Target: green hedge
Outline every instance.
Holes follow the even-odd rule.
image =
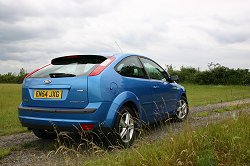
[[[233,69],[217,64],[210,63],[209,68],[209,69],[205,71],[201,71],[198,69],[191,67],[181,67],[180,70],[174,70],[172,66],[173,65],[167,66],[167,69],[170,75],[178,75],[181,83],[206,84],[205,85],[211,84],[218,85],[250,85],[250,73],[248,69]]]
[[[10,72],[6,74],[0,74],[0,83],[16,83],[20,84],[24,81],[23,80],[27,74],[23,68],[21,69],[20,70],[19,74],[17,74]]]

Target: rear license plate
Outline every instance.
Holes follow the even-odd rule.
[[[42,98],[46,98],[57,99],[61,99],[62,97],[62,90],[35,90],[34,93],[34,98],[39,98],[37,99]]]

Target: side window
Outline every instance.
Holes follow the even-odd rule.
[[[146,71],[151,79],[161,80],[163,81],[167,81],[168,76],[167,75],[166,73],[159,65],[152,61],[148,59],[144,58],[140,58],[140,59],[144,66]]]
[[[129,77],[142,78],[146,78],[146,75],[144,70],[142,66],[137,57],[133,56],[129,57],[128,57],[124,59],[116,66],[115,70],[120,74],[123,76]]]

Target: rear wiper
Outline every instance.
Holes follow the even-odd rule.
[[[48,75],[52,78],[65,77],[74,77],[77,75],[66,73],[51,73]]]

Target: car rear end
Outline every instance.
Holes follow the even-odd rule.
[[[89,94],[88,83],[89,77],[98,77],[103,70],[114,60],[114,57],[108,57],[97,55],[78,55],[74,56],[70,56],[60,57],[52,60],[51,63],[32,72],[24,79],[22,89],[22,102],[19,107],[19,118],[22,125],[31,129],[40,129],[53,130],[55,126],[58,130],[65,130],[69,131],[82,129],[85,130],[92,130],[101,126],[106,117],[107,112],[110,106],[110,101],[102,102],[104,101],[89,101],[89,95],[94,95],[98,95],[98,90],[93,94],[93,89],[90,94]]]

